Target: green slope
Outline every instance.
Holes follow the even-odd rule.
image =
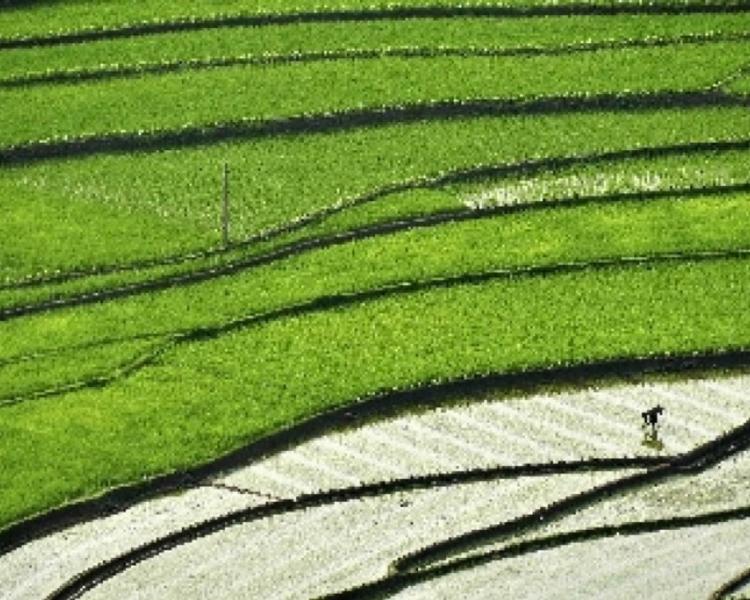
[[[735,2],[640,3],[514,1],[455,4],[447,0],[394,5],[376,2],[95,3],[81,1],[0,4],[0,320],[0,526],[119,485],[198,464],[330,408],[385,393],[470,377],[634,357],[720,352],[750,347],[747,299],[750,288],[750,119],[743,76],[750,58],[750,18]],[[335,14],[273,26],[225,15],[333,10],[359,11],[347,21]],[[225,161],[231,166],[232,247],[221,249],[219,231],[220,167]],[[55,34],[109,29],[73,42]],[[433,7],[404,18],[405,7]]]

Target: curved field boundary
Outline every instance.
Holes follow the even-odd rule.
[[[546,277],[584,271],[633,268],[659,264],[699,262],[750,258],[750,248],[714,252],[666,253],[649,256],[635,256],[608,258],[595,260],[520,267],[417,281],[404,281],[382,287],[362,291],[322,296],[296,304],[238,318],[216,325],[206,326],[165,334],[167,341],[116,367],[112,371],[85,379],[12,397],[0,397],[0,408],[34,400],[57,396],[71,392],[91,388],[101,388],[134,374],[146,367],[169,350],[179,345],[215,339],[226,334],[282,319],[301,316],[312,313],[331,310],[401,294],[409,294],[458,286],[471,285],[500,280],[535,277]]]
[[[0,408],[17,404],[28,401],[41,399],[64,394],[85,389],[101,388],[113,382],[133,374],[152,363],[174,346],[175,341],[168,341],[142,352],[134,358],[125,361],[108,371],[94,375],[88,378],[74,381],[49,388],[44,388],[16,395],[0,396]]]
[[[48,596],[48,600],[58,600],[76,598],[112,577],[135,565],[179,546],[234,526],[285,514],[323,507],[329,505],[406,492],[498,480],[589,472],[662,466],[669,458],[651,457],[643,459],[606,459],[522,465],[517,467],[502,467],[478,470],[459,471],[432,476],[412,477],[300,495],[294,498],[286,498],[230,512],[186,527],[130,550],[121,555],[101,563],[75,576]]]
[[[267,13],[224,15],[126,24],[111,28],[87,29],[33,36],[0,39],[0,49],[23,48],[64,44],[74,44],[98,40],[207,29],[218,29],[228,27],[262,27],[272,25],[287,25],[301,23],[337,23],[351,21],[396,21],[406,19],[433,19],[455,17],[488,17],[509,18],[563,16],[642,14],[661,15],[743,13],[749,9],[742,1],[735,4],[669,4],[665,3],[601,5],[586,3],[577,3],[565,5],[517,6],[433,6],[380,8],[356,10],[333,10],[290,13]]]
[[[529,393],[551,386],[577,387],[614,377],[642,375],[648,373],[700,373],[715,369],[746,371],[750,363],[750,349],[733,349],[693,354],[622,358],[587,364],[577,364],[514,372],[488,374],[371,396],[351,405],[343,406],[318,415],[276,433],[254,441],[217,459],[190,469],[182,470],[111,490],[95,498],[73,503],[27,519],[0,531],[0,556],[30,541],[81,522],[121,511],[139,502],[160,495],[193,487],[204,479],[216,476],[255,460],[331,431],[371,417],[392,415],[414,407],[432,406],[474,393],[500,389],[517,390]]]
[[[630,522],[618,525],[600,527],[553,535],[510,544],[502,549],[463,559],[423,571],[395,574],[379,582],[319,597],[319,600],[337,600],[367,598],[378,598],[385,594],[394,593],[410,586],[466,569],[470,569],[492,562],[516,557],[540,551],[548,550],[572,544],[588,542],[615,536],[629,536],[709,525],[750,518],[750,507],[714,512],[694,516],[670,518],[648,521]],[[725,598],[714,594],[712,598]]]
[[[106,288],[80,294],[40,301],[35,303],[8,307],[0,310],[0,322],[51,311],[120,299],[177,287],[184,287],[239,273],[309,252],[380,236],[390,235],[416,228],[429,227],[447,223],[482,219],[537,210],[570,208],[584,205],[640,201],[680,195],[679,191],[624,194],[614,196],[574,198],[568,201],[544,202],[500,207],[475,211],[469,209],[388,222],[319,238],[313,238],[288,245],[266,253],[216,267]],[[533,265],[521,268],[501,269],[492,273],[517,276],[523,274],[549,274],[584,268],[595,268],[617,264],[631,264],[684,260],[709,260],[725,258],[744,258],[749,253],[750,249],[739,248],[707,252],[669,253],[642,256],[606,258],[592,261],[561,263],[553,267],[549,265]],[[683,201],[691,197],[750,190],[750,183],[726,188],[686,190],[681,196]],[[469,280],[476,276],[468,275]]]
[[[677,91],[588,95],[584,94],[514,99],[484,99],[428,101],[401,105],[373,107],[320,114],[300,115],[270,120],[246,119],[233,122],[210,123],[178,129],[137,132],[122,132],[40,140],[0,148],[0,165],[9,165],[55,158],[65,158],[107,153],[152,151],[218,143],[223,141],[330,132],[427,120],[490,116],[525,115],[602,111],[627,111],[683,108],[738,107],[750,107],[750,98],[729,94],[716,88],[696,91]]]
[[[533,528],[541,522],[548,522],[595,503],[599,499],[654,483],[677,473],[690,474],[700,472],[745,449],[750,447],[750,420],[745,424],[695,449],[680,455],[666,465],[604,484],[550,505],[520,518],[499,524],[493,527],[473,531],[461,536],[437,543],[400,558],[392,564],[392,571],[399,572],[414,571],[430,567],[433,563],[447,559],[456,554],[479,546],[491,540],[522,533]]]
[[[200,59],[129,64],[102,65],[94,68],[70,69],[56,71],[36,72],[0,79],[0,89],[46,84],[74,83],[151,74],[162,74],[177,71],[237,66],[280,65],[286,64],[344,60],[364,60],[391,57],[414,58],[461,57],[503,57],[552,56],[620,49],[665,47],[679,45],[701,45],[722,42],[750,40],[750,32],[740,33],[711,32],[703,34],[690,34],[668,37],[652,37],[640,39],[615,39],[598,42],[584,42],[552,46],[521,46],[502,48],[474,47],[428,47],[410,46],[375,49],[352,49],[318,52],[298,52],[290,54],[271,54],[228,56]]]
[[[728,597],[732,594],[741,590],[745,585],[750,584],[750,567],[747,570],[739,574],[723,585],[711,595],[710,600],[720,600]]]
[[[615,493],[623,493],[664,479],[678,473],[694,473],[699,472],[750,446],[750,420],[743,425],[716,439],[645,472],[637,473],[568,497],[519,518],[509,520],[494,527],[472,532],[435,545],[401,559],[392,564],[389,578],[356,589],[353,597],[362,598],[364,593],[393,591],[393,576],[418,572],[417,567],[425,567],[425,561],[445,557],[447,553],[466,548],[468,544],[475,545],[488,536],[519,534],[596,502]],[[112,560],[103,563],[76,576],[49,597],[56,600],[71,600],[134,565],[171,549],[228,528],[257,518],[272,506],[280,506],[284,502],[241,510],[196,524],[130,551]],[[726,519],[728,514],[738,518],[750,517],[750,507],[740,510],[720,512],[721,519]],[[665,526],[691,522],[693,518],[664,519]],[[332,501],[344,501],[349,498],[345,496]],[[456,568],[449,564],[442,568]],[[432,574],[426,564],[428,574]],[[405,582],[399,581],[402,588]]]
[[[136,373],[176,346],[215,339],[226,334],[286,318],[296,317],[317,312],[332,310],[401,294],[408,294],[467,285],[473,285],[506,279],[545,277],[586,271],[633,268],[670,263],[692,263],[750,258],[750,248],[734,250],[681,253],[666,253],[649,256],[631,256],[521,267],[416,281],[402,281],[382,287],[362,291],[322,296],[301,303],[235,319],[216,325],[198,327],[165,335],[167,341],[116,367],[112,371],[85,379],[12,397],[0,397],[0,408],[34,400],[57,396],[71,392],[91,388],[102,388]]]
[[[490,165],[485,164],[389,184],[298,218],[286,224],[249,237],[227,249],[214,248],[203,252],[130,263],[126,265],[112,265],[86,271],[62,273],[1,285],[0,290],[20,289],[41,285],[60,283],[81,278],[182,263],[225,254],[299,230],[333,215],[382,198],[392,194],[419,189],[434,188],[486,178],[495,178],[551,172],[566,168],[618,161],[750,149],[750,139],[691,143],[608,152],[593,155],[553,157],[520,162]],[[519,212],[569,207],[586,204],[677,196],[718,195],[727,193],[748,191],[748,183],[723,186],[703,187],[574,198],[551,201],[510,205],[479,210],[457,208],[456,210],[369,225],[326,236],[315,236],[281,246],[265,253],[210,267],[76,295],[0,309],[0,321],[44,310],[73,305],[77,302],[95,302],[97,298],[106,299],[108,294],[131,295],[235,273],[309,251],[380,235],[385,235],[411,228],[436,225],[447,222],[483,218]]]
[[[60,347],[52,348],[37,352],[12,356],[0,359],[0,368],[25,362],[29,362],[48,357],[67,353],[73,351],[92,349],[114,344],[161,338],[165,336],[158,334],[154,334],[147,333],[121,338],[107,338],[92,342],[88,342],[66,347]]]
[[[519,163],[483,164],[392,183],[296,218],[289,222],[253,235],[226,248],[216,247],[200,251],[120,264],[101,265],[88,269],[65,271],[0,284],[0,290],[15,290],[65,282],[84,278],[178,264],[223,255],[303,229],[337,213],[398,193],[420,189],[436,188],[455,183],[465,183],[484,178],[495,178],[551,172],[575,166],[685,154],[689,156],[695,154],[750,149],[750,138],[744,139],[678,144],[667,146],[649,147],[579,156],[566,156],[524,161]],[[701,193],[708,195],[748,191],[744,183],[724,186],[700,187],[617,195],[548,201],[545,207],[566,206],[606,199],[616,200],[638,195],[643,198],[658,197],[662,195],[689,196]],[[479,214],[475,211],[458,209],[392,222],[415,227],[432,219],[439,223],[441,218],[458,220]],[[490,214],[542,208],[541,203],[528,203],[482,210]],[[390,222],[360,227],[361,239],[368,236],[368,232],[382,226],[388,228]],[[306,238],[307,242],[321,238]]]
[[[417,583],[496,560],[578,541],[585,541],[618,534],[628,535],[651,531],[648,525],[633,523],[560,534],[516,544],[499,550],[466,556],[459,556],[463,552],[474,549],[486,543],[526,533],[552,521],[566,516],[606,498],[653,484],[677,474],[696,474],[719,463],[729,457],[750,447],[750,420],[743,425],[724,435],[678,457],[664,465],[610,482],[568,497],[519,518],[500,523],[495,526],[475,531],[437,543],[402,557],[391,564],[388,575],[382,579],[336,594],[331,594],[325,598],[368,598],[398,591]],[[653,530],[716,523],[726,520],[750,518],[750,507],[695,517],[678,517],[654,521]]]
[[[99,40],[150,35],[164,33],[235,27],[258,27],[289,24],[416,19],[429,19],[459,17],[485,17],[512,18],[558,16],[623,15],[641,14],[649,15],[714,14],[746,13],[750,7],[741,2],[730,4],[681,3],[619,4],[594,4],[582,2],[564,5],[508,6],[428,6],[361,9],[345,9],[281,13],[219,15],[163,21],[149,21],[127,24],[109,28],[96,28],[21,37],[0,38],[0,49],[6,49],[79,43]]]

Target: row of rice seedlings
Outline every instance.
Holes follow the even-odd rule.
[[[537,174],[533,177],[519,179],[515,177],[497,182],[450,184],[445,188],[430,178],[414,182],[418,187],[406,191],[387,193],[363,204],[346,207],[306,226],[268,241],[256,243],[247,249],[239,248],[218,253],[198,253],[191,259],[160,262],[156,257],[152,266],[138,259],[138,253],[130,253],[132,268],[121,272],[104,270],[100,276],[75,278],[61,284],[40,285],[29,289],[8,287],[0,292],[0,306],[11,306],[38,302],[51,297],[86,293],[154,278],[187,274],[196,270],[216,268],[291,244],[322,237],[375,227],[388,223],[402,221],[405,228],[410,220],[417,224],[423,217],[461,213],[456,202],[456,194],[470,207],[482,209],[512,205],[532,205],[538,202],[564,202],[582,197],[596,199],[604,203],[609,196],[617,201],[619,195],[645,193],[667,193],[671,190],[719,189],[748,183],[745,165],[745,153],[738,151],[718,151],[705,153],[659,157],[646,161],[642,159],[602,162],[595,169],[586,166]],[[141,256],[148,248],[141,229]],[[71,225],[78,220],[50,219],[65,225]],[[5,252],[22,254],[15,245],[7,248]],[[167,241],[163,231],[157,231],[159,241]],[[125,233],[126,229],[115,228],[115,233]],[[40,260],[35,254],[29,253],[28,258]],[[404,182],[401,189],[409,189],[409,184]],[[22,206],[17,201],[10,208]],[[76,208],[72,203],[65,208]],[[101,260],[101,251],[95,256]],[[171,220],[164,225],[174,225]],[[183,226],[178,231],[186,233]]]
[[[37,4],[5,7],[0,14],[0,37],[10,39],[51,36],[63,32],[88,32],[137,26],[150,23],[155,24],[210,22],[220,24],[238,15],[279,15],[302,12],[322,13],[339,10],[356,11],[380,10],[397,12],[399,8],[420,7],[461,11],[473,7],[507,7],[519,9],[527,8],[552,7],[559,10],[567,5],[574,7],[573,12],[580,12],[581,3],[576,0],[504,0],[490,2],[483,0],[402,0],[396,3],[389,0],[281,0],[263,0],[262,6],[247,0],[231,0],[222,3],[221,11],[217,11],[214,5],[203,3],[197,0],[188,0],[173,6],[160,0],[154,0],[123,6],[114,1],[99,2],[95,10],[80,0],[59,5]],[[640,0],[617,1],[611,0],[592,0],[586,4],[593,6],[615,7],[621,11],[631,8],[637,13],[644,8]],[[705,3],[699,0],[671,0],[658,3],[662,9],[699,7],[706,9]],[[718,3],[714,11],[705,12],[720,12],[722,5]]]
[[[605,43],[628,43],[643,39],[651,42],[677,40],[685,37],[708,41],[728,35],[745,33],[750,27],[750,16],[743,14],[728,15],[722,14],[698,15],[679,15],[583,16],[576,18],[576,28],[571,28],[568,17],[554,17],[510,19],[468,18],[409,19],[395,23],[391,21],[367,21],[287,24],[252,28],[239,27],[166,33],[147,36],[108,39],[82,44],[13,48],[0,51],[0,72],[5,80],[55,73],[83,74],[103,70],[144,69],[148,66],[184,64],[199,61],[230,62],[231,58],[274,56],[300,56],[305,53],[387,50],[393,48],[438,48],[445,47],[492,50],[573,48]]]
[[[36,239],[23,217],[0,220],[0,234],[12,243],[1,246],[6,279],[38,274],[41,268],[56,271],[95,265],[105,265],[218,245],[221,163],[230,164],[231,235],[234,242],[336,205],[346,206],[374,190],[408,182],[481,165],[511,163],[553,156],[586,155],[644,147],[750,137],[750,117],[744,109],[711,109],[638,111],[548,115],[531,119],[520,116],[433,121],[343,131],[327,135],[287,136],[269,139],[133,154],[112,154],[65,161],[48,161],[2,170],[5,213],[25,215],[23,205],[33,205],[36,213],[51,216],[44,219],[45,235],[56,244],[26,243]],[[426,203],[449,207],[451,198],[423,197]],[[369,222],[370,215],[354,218],[343,226]],[[102,245],[100,232],[121,243]],[[27,200],[23,204],[10,201],[16,193]],[[62,206],[72,217],[57,218]],[[380,210],[375,203],[361,210]],[[76,217],[83,210],[88,219]]]
[[[405,283],[458,278],[469,274],[608,258],[750,247],[746,224],[750,205],[744,195],[675,201],[668,198],[648,203],[637,202],[616,206],[584,206],[562,211],[544,211],[446,224],[440,227],[407,230],[393,235],[325,248],[242,273],[107,302],[55,310],[0,323],[4,358],[40,352],[50,348],[75,346],[106,339],[158,334],[189,342],[192,331],[221,332],[224,327],[232,329],[251,325],[253,315],[263,315],[312,302],[317,298],[362,293]]]
[[[216,243],[216,233],[209,228],[196,226],[195,215],[170,215],[169,219],[159,216],[156,198],[150,204],[146,198],[141,204],[128,203],[118,204],[116,200],[102,202],[88,194],[63,194],[23,178],[11,178],[4,172],[0,177],[0,204],[4,217],[0,229],[4,242],[0,250],[0,287],[7,281],[21,280],[24,275],[50,275],[64,265],[69,270],[117,260],[137,262],[157,256],[162,256],[177,252],[187,253],[198,247],[208,247]]]
[[[533,206],[539,202],[562,203],[587,198],[595,201],[618,200],[624,195],[642,194],[645,200],[656,194],[690,190],[715,189],[743,185],[747,182],[744,151],[709,151],[692,154],[676,154],[672,156],[656,156],[649,159],[633,158],[599,161],[592,157],[591,164],[568,168],[543,169],[525,177],[509,176],[492,179],[481,177],[472,182],[471,171],[466,169],[466,183],[452,183],[450,173],[416,180],[412,189],[390,193],[369,202],[347,206],[320,219],[300,230],[283,236],[284,242],[331,234],[382,223],[413,220],[417,223],[421,217],[464,212],[456,206],[456,197],[469,209],[481,211],[513,206]]]
[[[111,80],[0,90],[0,101],[8,107],[0,121],[0,144],[10,145],[34,141],[128,132],[140,136],[187,126],[210,126],[215,123],[228,123],[252,119],[270,120],[375,107],[474,98],[522,98],[543,96],[617,94],[623,91],[648,92],[703,89],[742,66],[750,57],[750,43],[725,42],[707,45],[633,49],[560,56],[506,57],[385,57],[372,60],[305,63],[252,67],[244,66],[143,76],[135,79]],[[33,112],[35,119],[24,117]]]
[[[474,183],[456,186],[451,189],[460,194],[465,205],[473,209],[486,209],[566,199],[606,197],[627,194],[665,192],[675,189],[702,189],[729,186],[746,183],[745,168],[740,166],[745,160],[746,153],[730,151],[689,156],[681,155],[604,163],[538,174],[534,176],[509,178],[505,180]]]
[[[220,252],[218,248],[186,254],[184,258],[133,260],[119,268],[104,266],[100,273],[82,264],[80,278],[72,272],[72,278],[55,279],[55,273],[47,273],[51,279],[48,285],[20,286],[9,285],[0,290],[0,307],[17,306],[80,294],[88,294],[165,277],[188,276],[196,271],[218,269],[293,244],[360,231],[363,236],[385,234],[392,225],[397,231],[433,218],[451,220],[451,215],[466,214],[456,204],[457,194],[472,208],[486,209],[501,206],[533,207],[538,203],[574,202],[579,198],[620,201],[627,195],[644,193],[643,202],[651,201],[653,192],[662,196],[673,190],[693,190],[688,199],[706,189],[707,195],[726,187],[725,194],[731,193],[731,187],[748,184],[744,164],[745,153],[736,151],[670,156],[649,161],[635,160],[602,163],[597,170],[585,167],[543,173],[528,179],[510,178],[506,182],[454,184],[434,189],[428,179],[420,184],[428,187],[384,194],[371,202],[347,207],[297,230],[252,245]],[[5,256],[15,253],[36,261],[45,258],[33,252],[22,254],[18,247],[8,245]],[[11,258],[6,268],[12,273],[12,264],[22,262]],[[159,241],[169,241],[162,231],[158,231]]]
[[[750,345],[750,317],[741,308],[750,290],[750,263],[746,260],[714,261],[580,272],[540,279],[527,278],[409,293],[273,322],[200,343],[178,347],[155,364],[133,376],[96,391],[74,392],[60,398],[5,407],[0,425],[0,450],[8,461],[0,476],[0,523],[8,523],[71,498],[85,496],[112,485],[201,462],[319,412],[376,393],[491,372],[506,372],[549,365],[591,363],[605,358],[688,353]],[[132,444],[134,430],[138,432],[139,444]]]

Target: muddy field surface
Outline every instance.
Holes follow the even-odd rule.
[[[405,598],[454,597],[458,589],[479,597],[557,597],[668,598],[677,588],[694,597],[707,596],[748,567],[750,500],[750,452],[743,451],[743,428],[750,418],[750,375],[619,381],[605,385],[522,396],[497,394],[372,421],[308,440],[238,468],[206,478],[182,493],[162,496],[31,541],[0,558],[0,586],[8,598],[206,597],[218,593],[223,597],[309,598],[344,593],[367,596],[381,588]],[[641,412],[658,404],[665,408],[656,427],[646,425]],[[538,525],[528,526],[529,516],[540,515]]]

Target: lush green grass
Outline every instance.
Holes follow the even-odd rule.
[[[409,294],[337,310],[293,318],[238,332],[216,341],[179,348],[158,365],[103,390],[70,393],[65,397],[5,407],[0,425],[0,452],[9,466],[0,472],[0,523],[7,523],[62,502],[95,493],[108,486],[199,462],[325,409],[382,391],[479,374],[559,364],[580,363],[605,358],[691,351],[750,345],[750,313],[742,308],[750,291],[750,263],[746,260],[572,274],[541,279],[522,279]]]
[[[244,0],[217,1],[185,0],[177,4],[166,3],[161,0],[150,0],[124,4],[115,0],[99,0],[93,8],[88,0],[49,0],[25,6],[9,7],[0,5],[0,37],[42,36],[51,32],[90,30],[118,27],[128,23],[165,22],[180,20],[192,20],[223,15],[244,14],[292,13],[302,11],[321,11],[333,9],[394,8],[402,6],[505,6],[528,7],[590,4],[595,5],[639,6],[645,4],[640,0],[572,0],[467,0],[457,3],[453,0],[402,0],[398,2],[387,0],[264,0],[261,4],[256,1]],[[665,6],[706,5],[702,0],[677,1],[673,0],[660,0],[659,4]]]
[[[750,95],[750,77],[747,76],[749,70],[745,69],[745,73],[741,76],[727,85],[726,87],[729,91],[745,95]]]
[[[627,193],[666,191],[676,189],[700,189],[748,182],[746,165],[749,151],[729,151],[688,155],[681,154],[657,158],[598,163],[523,176],[518,176],[496,180],[470,182],[450,186],[451,191],[460,195],[464,204],[474,208],[483,208],[587,197],[602,197]]]
[[[205,227],[198,226],[194,220],[174,212],[167,218],[159,214],[157,206],[148,207],[145,202],[141,205],[120,206],[110,198],[105,204],[85,193],[65,195],[48,188],[40,189],[32,183],[25,185],[23,179],[12,183],[3,178],[4,172],[0,177],[0,206],[3,216],[0,226],[0,237],[14,243],[3,243],[0,249],[0,282],[7,278],[16,278],[23,274],[52,272],[64,264],[67,268],[101,262],[114,254],[121,260],[136,260],[216,243],[216,235]]]
[[[0,406],[27,398],[32,398],[41,392],[73,386],[78,382],[84,382],[98,379],[103,380],[148,356],[163,345],[164,341],[148,337],[140,339],[106,342],[96,345],[66,349],[61,352],[49,352],[36,355],[27,355],[15,357],[0,364],[3,382],[0,392]]]
[[[510,268],[614,257],[735,248],[750,248],[750,199],[746,194],[696,199],[678,201],[671,198],[614,205],[589,205],[563,209],[550,207],[540,211],[451,223],[436,227],[415,229],[306,253],[280,262],[227,278],[94,306],[67,309],[0,324],[4,342],[1,359],[59,349],[61,354],[84,364],[88,351],[85,345],[114,339],[126,340],[147,335],[181,340],[186,332],[199,328],[216,327],[248,315],[259,315],[326,296],[355,293],[410,281],[423,281]],[[78,373],[63,372],[58,380],[42,367],[32,385],[24,378],[24,388],[52,387],[85,378],[86,367]],[[8,383],[0,389],[0,397],[20,393],[13,375],[17,365],[0,366],[0,378]],[[94,347],[92,352],[108,351],[113,369],[132,358],[132,350],[125,344],[121,356],[114,343],[102,348]],[[104,369],[98,361],[94,370],[98,373]],[[69,353],[61,352],[66,346],[74,349]]]
[[[678,190],[695,190],[744,184],[750,182],[746,168],[749,150],[668,155],[649,159],[627,158],[620,160],[597,160],[593,155],[588,164],[565,168],[545,168],[523,175],[469,178],[464,182],[443,182],[440,178],[417,180],[413,189],[389,193],[365,203],[351,205],[311,223],[298,231],[281,236],[277,242],[286,243],[394,221],[416,219],[423,216],[459,211],[457,199],[463,207],[480,210],[512,205],[531,205],[541,202],[564,202],[582,198],[605,199],[621,195]]]
[[[509,116],[450,118],[354,127],[187,146],[0,165],[0,282],[0,308],[222,265],[308,238],[420,215],[464,211],[464,220],[409,228],[295,254],[262,266],[121,299],[0,320],[0,528],[22,517],[105,489],[206,460],[334,406],[379,393],[479,375],[635,356],[750,347],[750,317],[744,309],[750,283],[750,245],[750,192],[652,197],[649,191],[747,184],[747,151],[664,153],[669,145],[750,139],[750,113],[744,108],[688,108],[686,101],[669,109],[564,110]],[[188,126],[466,99],[497,99],[703,90],[737,76],[750,58],[750,42],[714,41],[519,57],[395,57],[205,68],[74,83],[37,84],[0,89],[0,144],[120,132],[176,131]],[[0,51],[0,78],[40,71],[250,55],[405,47],[504,48],[748,32],[750,12],[732,15],[421,19],[211,29]],[[226,14],[392,6],[383,0],[179,2],[52,1],[0,6],[0,38]],[[325,212],[301,228],[221,254],[202,253],[217,248],[221,163],[230,163],[233,239],[239,240]],[[514,172],[508,176],[445,182],[444,175],[486,166],[514,165],[559,157],[589,157],[591,164]],[[24,277],[144,262],[147,267],[34,286],[13,286]],[[508,214],[467,213],[467,207],[512,203],[537,204]],[[617,264],[521,275],[530,268],[609,260]],[[595,160],[597,154],[651,148],[647,157]],[[184,263],[150,264],[159,257],[198,252]],[[452,0],[403,0],[404,6],[451,6]],[[550,0],[508,0],[507,6],[558,5]],[[560,203],[581,196],[599,198],[586,204]],[[653,256],[647,266],[626,259]],[[487,274],[480,285],[468,275]],[[100,387],[79,389],[89,380]]]
[[[395,24],[389,21],[334,23],[303,23],[252,28],[230,28],[160,34],[120,39],[116,38],[81,44],[10,49],[0,52],[0,72],[4,79],[31,73],[92,69],[104,66],[185,61],[224,57],[254,56],[410,47],[431,48],[447,47],[501,49],[524,48],[553,48],[584,43],[653,39],[667,39],[690,35],[696,36],[746,33],[750,28],[750,14],[715,15],[626,15],[577,18],[573,24],[568,17],[525,18],[502,20],[486,18],[432,19],[412,19]]]
[[[313,222],[295,231],[279,235],[266,242],[258,242],[245,249],[240,248],[219,254],[177,263],[78,278],[58,283],[0,290],[0,307],[16,306],[69,295],[85,293],[144,280],[214,268],[275,250],[301,241],[340,234],[393,222],[405,222],[440,213],[458,213],[465,210],[464,206],[490,208],[496,206],[568,201],[583,197],[606,199],[624,194],[710,189],[750,183],[746,167],[749,151],[719,151],[671,155],[650,159],[627,159],[615,161],[598,161],[573,168],[546,170],[522,177],[517,176],[444,185],[427,179],[417,183],[415,188],[385,194],[362,204],[349,206]]]
[[[571,56],[388,58],[250,67],[242,66],[102,81],[0,90],[0,103],[8,108],[0,114],[0,144],[11,144],[40,139],[126,131],[157,130],[246,119],[276,119],[302,114],[344,111],[355,108],[469,98],[516,98],[559,95],[701,89],[730,74],[750,59],[750,43],[726,42],[707,45],[601,51]]]
[[[14,279],[39,271],[24,266],[46,264],[49,269],[128,261],[132,251],[134,257],[181,251],[191,243],[185,239],[195,235],[195,247],[218,242],[218,212],[220,165],[225,159],[231,166],[233,229],[236,239],[291,221],[308,213],[351,200],[385,185],[481,164],[513,162],[548,156],[584,155],[620,149],[708,140],[750,137],[750,114],[741,108],[597,113],[435,121],[349,131],[323,135],[293,136],[150,153],[103,155],[67,161],[50,161],[0,171],[3,210],[12,212],[15,194],[33,194],[36,202],[54,205],[80,206],[83,212],[94,203],[115,207],[124,213],[151,214],[153,226],[146,227],[122,220],[122,236],[130,236],[141,246],[136,252],[130,244],[101,246],[99,239],[98,211],[85,220],[45,222],[46,233],[69,243],[52,252],[45,244],[28,247],[0,245],[0,264],[9,266],[3,276]],[[22,239],[28,230],[25,221],[0,219],[0,236],[5,239]]]

